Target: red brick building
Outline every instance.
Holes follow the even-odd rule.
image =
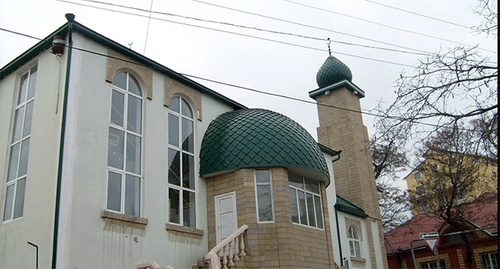
[[[438,258],[441,268],[465,268],[465,259],[466,247],[459,234],[433,213],[423,213],[415,216],[407,222],[385,234],[387,258],[390,268],[416,268],[438,268]],[[498,193],[485,193],[476,200],[466,205],[466,215],[468,222],[464,230],[473,246],[473,268],[498,268]],[[438,232],[439,236],[436,243],[438,256],[431,249],[428,243],[420,238],[420,233]],[[412,256],[412,248],[415,258],[415,262]]]

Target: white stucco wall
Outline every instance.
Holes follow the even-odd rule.
[[[349,264],[349,268],[377,268],[376,266],[371,264],[369,248],[369,241],[374,239],[368,237],[366,223],[365,219],[348,214],[338,210],[339,224],[340,235],[342,242],[342,250],[343,258],[347,258]],[[364,263],[355,262],[351,260],[350,254],[349,241],[347,237],[348,228],[346,224],[346,218],[357,221],[361,222],[361,231],[358,231],[361,233],[362,239],[360,242],[361,250],[361,257],[365,260]]]
[[[1,179],[0,206],[0,216],[3,216],[5,197],[5,179],[7,175],[8,158],[15,106],[21,76],[33,66],[38,65],[29,151],[29,156],[23,216],[15,220],[0,223],[0,268],[35,267],[35,248],[26,243],[29,241],[39,246],[39,267],[50,267],[51,263],[53,232],[55,196],[60,128],[61,111],[60,106],[62,99],[60,93],[63,84],[65,67],[65,54],[60,59],[46,51],[28,63],[0,81],[0,175]]]
[[[106,57],[77,50],[73,50],[68,100],[61,193],[59,236],[57,248],[57,267],[62,268],[135,268],[138,264],[155,261],[162,265],[170,265],[177,269],[189,268],[208,252],[205,180],[197,176],[196,181],[197,228],[204,231],[203,237],[187,236],[166,230],[168,206],[167,187],[168,108],[163,105],[164,95],[164,75],[153,71],[153,100],[144,99],[143,142],[143,171],[141,217],[148,218],[148,224],[142,229],[114,221],[103,219],[101,215],[106,206],[108,133],[111,92],[110,83],[105,81],[107,62]],[[35,249],[26,242],[33,242],[39,246],[39,264],[41,268],[51,268],[52,256],[56,188],[63,94],[67,52],[59,58],[45,50],[31,62],[0,81],[0,179],[3,183],[7,174],[11,129],[20,76],[36,64],[38,68],[29,157],[28,176],[23,217],[9,222],[0,223],[0,268],[33,268],[35,264]],[[209,96],[201,94],[203,121],[195,120],[195,152],[199,153],[203,136],[209,124],[215,117],[233,108]],[[73,40],[75,47],[106,54],[108,49],[76,33]],[[1,184],[0,199],[0,218],[2,214],[5,200],[5,184]],[[195,161],[195,174],[199,176],[199,155]]]
[[[106,69],[106,58],[101,56],[75,50],[73,55],[68,108],[67,133],[63,181],[63,199],[61,219],[63,224],[61,228],[58,266],[66,268],[132,268],[141,263],[155,261],[161,265],[170,265],[176,268],[189,268],[208,252],[205,180],[197,177],[196,181],[197,203],[197,228],[206,232],[200,239],[166,231],[168,206],[167,202],[167,185],[168,109],[163,105],[164,95],[164,79],[162,74],[153,72],[153,100],[144,99],[144,105],[142,208],[141,217],[148,218],[148,224],[142,229],[101,219],[101,213],[106,205],[107,173],[107,147],[111,92],[110,84],[105,81]],[[232,108],[202,94],[203,121],[195,120],[195,152],[199,152],[203,135],[209,124],[215,117]],[[105,54],[107,49],[94,42],[75,34],[73,46]],[[195,174],[199,175],[199,160],[197,158]]]
[[[330,176],[330,185],[326,189],[327,198],[328,202],[329,218],[331,232],[332,248],[335,263],[339,266],[341,265],[341,259],[339,250],[339,246],[337,222],[334,205],[335,206],[337,198],[336,197],[335,181],[334,174],[332,158],[329,154],[323,153],[327,164]]]

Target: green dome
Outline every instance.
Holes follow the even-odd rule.
[[[200,176],[209,176],[243,168],[272,167],[286,167],[301,173],[329,183],[329,175],[325,159],[318,145],[309,133],[295,121],[281,114],[272,111],[261,109],[244,109],[224,113],[211,122],[203,138],[200,156]]]
[[[341,81],[346,80],[352,83],[352,75],[351,71],[348,66],[336,58],[330,55],[326,60],[319,70],[316,78],[318,86],[321,88],[332,85]]]

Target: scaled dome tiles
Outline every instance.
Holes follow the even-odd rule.
[[[319,87],[321,88],[332,85],[341,81],[346,80],[352,83],[352,75],[351,71],[348,66],[341,61],[334,57],[330,55],[326,60],[317,73],[316,79]]]
[[[200,175],[207,177],[217,174],[243,168],[274,167],[286,167],[298,169],[306,173],[315,175],[320,180],[329,182],[329,175],[325,159],[318,145],[307,131],[295,121],[281,114],[272,111],[261,109],[244,109],[225,113],[216,118],[209,126],[203,138],[200,156]]]

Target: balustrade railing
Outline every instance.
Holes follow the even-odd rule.
[[[159,266],[157,263],[153,261],[153,262],[141,264],[137,266],[137,269],[174,269],[173,267],[169,266]]]
[[[236,265],[233,263],[241,258],[246,256],[245,248],[244,235],[249,226],[243,225],[230,235],[223,240],[205,255],[205,260],[209,260],[209,269],[227,269]]]

